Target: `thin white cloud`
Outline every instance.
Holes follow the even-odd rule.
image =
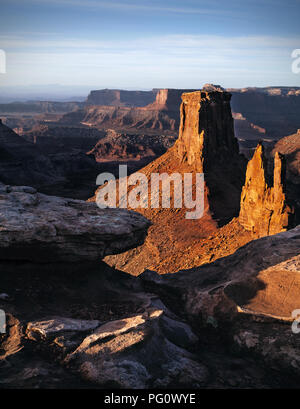
[[[171,35],[125,41],[81,40],[74,38],[66,38],[59,41],[36,39],[32,40],[0,37],[0,48],[4,48],[2,43],[7,45],[7,73],[5,77],[6,84],[51,83],[73,84],[96,83],[100,80],[102,84],[113,84],[117,87],[171,87],[188,88],[199,87],[198,83],[213,82],[228,86],[239,86],[238,79],[244,79],[244,85],[249,85],[249,79],[259,80],[256,85],[273,78],[275,82],[284,84],[287,80],[296,82],[297,78],[293,77],[290,66],[291,62],[290,51],[294,48],[299,48],[299,42],[297,38],[257,36],[253,37],[229,37],[202,35]],[[227,85],[222,81],[227,78]]]
[[[199,7],[198,2],[196,7],[189,6],[185,3],[184,7],[172,6],[164,6],[161,2],[149,4],[149,2],[141,0],[134,2],[109,0],[111,1],[93,0],[50,0],[27,0],[34,4],[44,4],[50,7],[54,5],[59,6],[69,6],[85,8],[85,10],[90,9],[109,9],[125,12],[139,11],[144,12],[161,12],[183,14],[215,15],[226,15],[234,17],[234,15],[241,15],[240,12],[234,12],[227,9],[225,2],[222,8],[222,2],[215,2],[211,0],[204,2],[209,7]],[[22,0],[10,0],[13,2],[19,3],[24,1]],[[214,7],[210,7],[213,5],[214,3]],[[243,16],[247,14],[243,13]]]
[[[175,50],[177,49],[184,50],[203,48],[240,49],[244,50],[249,49],[259,50],[263,48],[268,49],[296,48],[299,47],[299,37],[293,37],[257,36],[233,36],[229,37],[212,35],[179,35],[154,36],[152,37],[129,40],[84,40],[77,38],[63,38],[50,40],[46,39],[27,38],[24,36],[0,36],[0,47],[7,50],[21,49],[26,50],[32,50],[42,48],[47,51],[53,51],[62,49],[71,51],[75,49],[82,50],[88,50],[92,49],[97,50],[129,50],[154,49]]]

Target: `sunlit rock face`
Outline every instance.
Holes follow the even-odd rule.
[[[246,179],[241,196],[241,204],[239,218],[239,222],[246,230],[250,231],[257,237],[261,237],[278,233],[286,230],[291,227],[293,211],[287,202],[284,186],[285,179],[284,174],[284,165],[282,156],[277,151],[274,158],[273,185],[272,187],[267,174],[267,165],[264,153],[263,146],[259,144],[254,154],[253,158],[249,161],[246,174]]]
[[[234,134],[233,120],[230,105],[231,94],[226,92],[210,91],[212,92],[199,91],[189,93],[182,94],[182,103],[180,109],[180,115],[181,119],[179,131],[179,137],[176,145],[179,159],[195,165],[201,170],[206,170],[217,162],[225,160],[228,161],[229,157],[235,156],[239,154],[238,144]]]

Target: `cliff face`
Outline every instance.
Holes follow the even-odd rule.
[[[157,109],[176,112],[177,115],[179,115],[179,111],[178,109],[181,103],[181,98],[182,94],[186,92],[191,92],[195,90],[173,89],[160,89],[156,95],[156,99],[154,103],[147,106],[148,109]]]
[[[300,126],[299,109],[300,111],[300,88],[296,87],[280,87],[278,88],[270,87],[268,88],[256,88],[234,89],[229,91],[232,92],[232,108],[234,112],[239,112],[250,122],[265,129],[269,137],[277,139],[287,134],[295,132]]]
[[[92,127],[96,127],[101,130],[107,130],[112,128],[121,132],[136,132],[161,134],[166,132],[170,132],[175,135],[178,124],[179,116],[177,113],[175,118],[167,112],[153,105],[145,107],[133,108],[125,106],[88,106],[84,109],[64,115],[59,121],[60,124],[72,125],[76,124],[78,125],[82,124]]]
[[[163,89],[152,92],[152,100],[146,104],[137,97],[133,91],[127,91],[128,95],[122,94],[126,91],[115,91],[112,95],[108,90],[103,95],[102,91],[92,91],[87,101],[87,105],[84,109],[64,115],[59,122],[69,124],[79,123],[91,126],[96,126],[100,129],[108,129],[112,128],[121,132],[132,130],[136,132],[154,132],[158,135],[169,131],[176,136],[180,119],[179,108],[181,101],[181,94],[188,90],[170,89]],[[102,100],[102,106],[99,105]]]
[[[274,156],[277,151],[285,156],[287,164],[287,178],[294,184],[300,186],[300,129],[298,129],[296,133],[285,137],[279,140],[276,144],[274,148],[271,153],[271,156]]]
[[[287,230],[291,223],[292,209],[287,205],[284,187],[285,181],[283,160],[280,154],[276,152],[274,159],[273,187],[269,186],[267,171],[267,165],[263,150],[263,146],[259,144],[255,152],[253,157],[249,162],[247,168],[245,184],[242,191],[239,219],[240,224],[247,230],[252,232],[257,237],[261,237],[278,233]]]
[[[133,91],[121,90],[105,89],[100,90],[94,90],[89,93],[86,103],[88,105],[102,105],[125,106],[130,106],[134,107],[143,106],[147,105],[153,102],[155,98],[156,92],[155,90],[149,91]]]
[[[270,154],[273,158],[277,152],[284,155],[286,162],[286,190],[289,200],[291,200],[295,209],[295,217],[294,224],[296,225],[300,224],[300,129],[298,129],[297,133],[287,136],[283,138],[278,141],[273,149]]]
[[[180,115],[181,119],[179,131],[179,137],[176,144],[178,158],[182,161],[187,161],[188,164],[195,164],[200,171],[207,171],[217,160],[219,164],[228,159],[228,155],[234,156],[238,155],[239,151],[237,141],[234,135],[233,122],[230,105],[231,94],[224,92],[210,92],[199,91],[195,92],[182,94],[182,103],[180,109]]]
[[[28,114],[33,113],[64,113],[77,110],[84,106],[84,102],[66,102],[44,101],[31,101],[29,102],[16,102],[6,103],[0,104],[0,113],[26,113]]]

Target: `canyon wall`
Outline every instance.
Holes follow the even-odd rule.
[[[142,104],[137,107],[133,104],[120,103],[118,97],[113,97],[109,96],[107,100],[103,100],[108,104],[100,106],[97,104],[92,105],[88,104],[85,108],[65,115],[61,118],[60,123],[69,124],[80,123],[85,125],[97,127],[106,130],[112,128],[122,132],[132,130],[136,132],[160,133],[169,132],[176,136],[180,120],[179,109],[182,93],[187,90],[169,89],[162,89],[154,93],[153,96],[153,102],[145,106]],[[154,100],[155,94],[157,98]]]
[[[105,89],[100,90],[95,90],[91,91],[86,100],[86,105],[102,105],[125,106],[138,107],[147,105],[151,103],[155,100],[157,90],[147,91],[133,91],[121,90]]]
[[[18,102],[4,103],[0,104],[0,113],[64,113],[76,110],[84,106],[84,102],[66,102],[44,101],[29,101],[27,102]]]
[[[266,129],[267,135],[271,138],[279,139],[285,135],[295,132],[300,126],[300,87],[268,87],[266,88],[255,88],[235,89],[229,90],[232,94],[232,108],[234,112],[239,112],[252,123],[262,128]]]

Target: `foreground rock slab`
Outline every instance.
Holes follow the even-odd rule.
[[[100,325],[100,321],[96,320],[82,320],[69,318],[55,317],[51,317],[53,318],[42,321],[32,322],[27,326],[27,334],[28,338],[35,340],[37,338],[41,338],[46,339],[52,336],[62,333],[72,331],[78,331],[78,332],[91,330],[94,329]]]
[[[61,260],[65,262],[90,261],[101,259],[107,255],[120,253],[142,244],[146,235],[150,222],[140,214],[122,209],[100,209],[93,203],[87,203],[83,201],[49,196],[39,193],[31,187],[12,187],[0,184],[0,260],[18,260],[40,262],[56,262]]]
[[[67,356],[65,360],[66,365],[79,373],[86,380],[103,386],[127,388],[143,388],[152,387],[156,388],[172,386],[197,388],[205,385],[208,377],[208,371],[204,365],[197,361],[197,357],[187,350],[197,343],[198,339],[192,332],[188,325],[176,320],[170,320],[164,316],[164,311],[153,308],[149,308],[142,314],[107,323],[97,329],[89,336],[85,338],[75,351]],[[185,340],[185,349],[179,346],[176,338]]]
[[[279,278],[295,276],[299,266],[299,229],[258,240],[243,248],[235,255],[203,267],[166,276],[149,273],[137,278],[113,269],[103,262],[61,263],[42,263],[1,261],[1,291],[10,296],[0,300],[0,308],[7,312],[7,333],[0,336],[0,387],[51,388],[145,387],[150,388],[258,388],[299,387],[299,336],[291,332],[291,322],[287,320],[288,312],[297,301],[298,281],[294,281],[289,294],[287,282]],[[284,287],[285,303],[278,301],[271,291],[270,297],[260,298],[255,294],[267,294],[261,286],[255,293],[255,280],[266,280],[268,290]],[[258,277],[263,270],[268,270],[268,274]],[[275,310],[280,318],[270,316]],[[264,300],[270,304],[266,310]]]
[[[292,331],[292,324],[295,319],[295,311],[299,310],[300,278],[300,225],[294,229],[271,236],[255,240],[241,248],[232,255],[221,259],[213,263],[196,268],[162,276],[150,271],[144,273],[140,277],[144,282],[147,289],[153,292],[159,291],[161,299],[173,306],[173,312],[185,316],[193,328],[197,327],[201,337],[201,332],[211,329],[215,339],[219,338],[231,348],[240,351],[247,356],[251,355],[258,356],[272,369],[300,375],[300,335]]]

